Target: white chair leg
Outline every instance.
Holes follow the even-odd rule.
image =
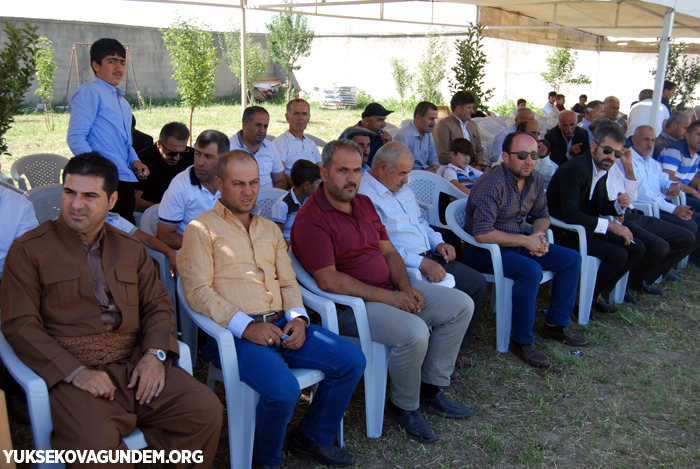
[[[622,304],[624,301],[624,296],[626,291],[629,275],[628,271],[618,282],[615,287],[610,293],[609,302],[611,304]]]
[[[509,347],[512,323],[512,290],[514,283],[513,279],[504,278],[502,283],[503,287],[499,288],[495,288],[493,293],[496,297],[497,334],[497,350],[502,353],[508,352]]]

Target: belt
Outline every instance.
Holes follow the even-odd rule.
[[[432,252],[433,251],[424,251],[426,252],[418,253],[418,255],[423,257],[427,257],[431,256]]]
[[[259,323],[263,322],[272,323],[276,322],[282,319],[285,315],[280,311],[276,311],[278,312],[273,312],[265,314],[251,316],[254,322],[255,323]]]

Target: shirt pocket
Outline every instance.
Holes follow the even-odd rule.
[[[117,292],[118,298],[128,305],[138,305],[139,292],[138,289],[138,275],[133,265],[115,265],[115,275],[117,283]]]
[[[43,268],[40,273],[42,284],[45,284],[45,293],[46,301],[51,308],[64,309],[77,306],[80,302],[80,270],[77,264],[52,266]]]

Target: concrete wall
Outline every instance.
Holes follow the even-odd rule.
[[[404,59],[409,66],[415,67],[427,45],[426,36],[418,35],[343,35],[319,36],[314,39],[311,56],[301,59],[301,69],[294,74],[293,87],[311,92],[314,87],[326,87],[334,84],[352,86],[368,92],[377,100],[396,96],[389,60],[392,56]],[[104,24],[42,20],[29,20],[39,28],[38,33],[52,40],[56,49],[55,59],[58,66],[55,96],[55,104],[62,104],[66,91],[72,44],[79,42],[90,43],[101,37],[114,37],[130,45],[139,90],[147,98],[175,98],[176,83],[170,79],[172,72],[169,55],[163,44],[162,37],[158,29]],[[626,111],[641,89],[654,87],[649,70],[656,66],[656,54],[579,51],[576,73],[586,73],[593,81],[592,85],[563,87],[560,91],[567,96],[567,108],[574,104],[580,93],[586,93],[590,99],[601,99],[610,94],[618,96],[622,102],[621,110]],[[544,104],[549,88],[538,75],[545,67],[545,59],[550,47],[489,38],[485,38],[484,45],[488,60],[486,85],[496,90],[490,104],[495,105],[507,99],[525,98],[535,106]],[[238,81],[220,58],[217,74],[216,96],[238,95],[239,91]],[[84,46],[77,52],[82,81],[91,80],[93,75],[88,62],[88,47]],[[444,37],[448,69],[457,61],[453,42],[461,36],[449,35]],[[276,76],[284,81],[284,71],[269,62],[267,76]],[[78,86],[74,67],[70,85],[69,98]],[[450,93],[446,79],[440,90],[449,102]],[[33,94],[36,84],[25,97],[29,103],[39,101]],[[133,77],[129,75],[129,94],[134,94]],[[263,34],[254,34],[254,39],[265,45]],[[0,31],[0,41],[5,39]]]

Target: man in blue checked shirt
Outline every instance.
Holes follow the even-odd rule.
[[[91,65],[96,76],[95,80],[82,85],[73,95],[69,104],[70,118],[66,141],[74,155],[96,151],[110,160],[117,166],[119,176],[118,199],[113,210],[134,224],[135,188],[138,179],[146,179],[149,174],[148,167],[139,160],[132,146],[132,112],[122,90],[117,88],[126,72],[126,52],[120,41],[104,38],[98,40],[91,46],[90,53]]]

